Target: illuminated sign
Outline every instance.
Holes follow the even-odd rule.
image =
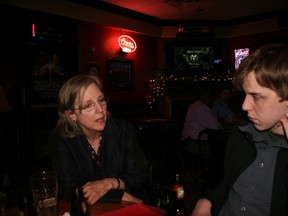
[[[134,52],[135,51],[137,47],[136,43],[131,37],[126,35],[123,35],[118,38],[118,43],[123,52],[128,53]]]

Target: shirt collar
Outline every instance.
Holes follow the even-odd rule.
[[[250,134],[251,134],[252,138],[255,143],[255,144],[260,143],[265,144],[269,146],[272,146],[282,148],[287,148],[288,150],[288,144],[284,135],[281,135],[275,134],[268,130],[264,131],[260,131],[256,129],[252,123],[248,123],[248,124],[243,126],[239,126],[239,130],[242,132],[246,132]]]

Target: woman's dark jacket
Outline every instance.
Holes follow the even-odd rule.
[[[111,116],[107,118],[107,120],[105,128],[102,134],[101,148],[102,164],[102,178],[110,178],[117,177],[122,179],[125,184],[125,191],[137,196],[144,188],[149,176],[149,169],[146,157],[140,146],[133,127],[131,123],[125,120],[112,118]],[[54,167],[58,173],[60,189],[59,193],[61,198],[70,201],[71,197],[70,192],[73,185],[83,185],[90,181],[96,180],[97,176],[95,163],[92,159],[87,140],[83,135],[79,135],[73,138],[62,137],[56,129],[51,133],[50,140],[54,146],[53,161]],[[115,199],[120,200],[124,192],[120,190],[111,190],[102,199],[113,200]]]
[[[212,202],[212,215],[218,215],[222,207],[226,201],[228,197],[230,190],[237,179],[242,172],[255,160],[256,156],[256,150],[250,134],[241,132],[238,127],[235,127],[231,133],[228,141],[225,155],[224,170],[223,178],[214,190],[207,194],[207,198]],[[288,216],[288,200],[287,196],[288,190],[288,149],[280,149],[278,153],[277,158],[275,169],[270,214],[272,216]],[[240,123],[240,125],[245,125],[249,122],[245,121]]]

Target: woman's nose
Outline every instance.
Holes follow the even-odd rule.
[[[95,108],[97,109],[95,109],[97,113],[100,112],[104,111],[103,110],[103,109],[102,105],[98,102],[95,104]]]

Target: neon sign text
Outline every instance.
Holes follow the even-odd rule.
[[[134,52],[135,51],[137,47],[136,43],[131,37],[126,35],[123,35],[118,38],[118,43],[123,52],[128,53]]]

